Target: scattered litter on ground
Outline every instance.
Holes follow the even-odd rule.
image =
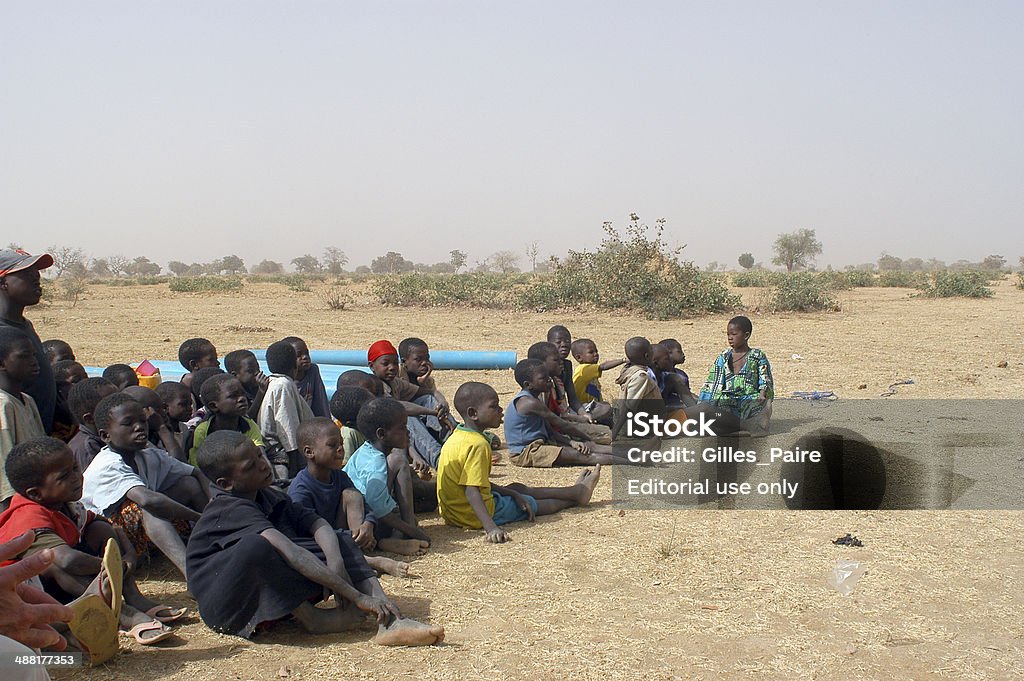
[[[826,585],[844,596],[848,596],[852,592],[860,578],[864,573],[866,569],[860,562],[842,559],[838,559],[830,574],[826,580]]]
[[[832,541],[833,545],[841,545],[858,547],[862,547],[864,543],[856,537],[847,532],[847,534]]]
[[[886,397],[890,396],[895,395],[899,386],[907,385],[911,385],[915,384],[914,379],[908,378],[892,383],[885,392],[881,393],[879,397]]]

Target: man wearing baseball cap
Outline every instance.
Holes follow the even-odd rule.
[[[36,353],[40,370],[38,375],[25,390],[36,402],[44,428],[48,434],[52,432],[52,425],[57,396],[57,389],[51,366],[40,339],[31,322],[23,316],[25,307],[38,304],[42,294],[40,271],[54,265],[53,257],[48,254],[34,256],[20,249],[2,249],[0,253],[0,324],[20,330],[30,338]]]

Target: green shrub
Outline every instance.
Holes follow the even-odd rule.
[[[965,271],[960,272],[940,271],[931,274],[929,279],[919,286],[923,296],[932,298],[961,297],[976,298],[991,297],[993,293],[992,289],[987,286],[987,279],[981,272]]]
[[[670,249],[661,238],[665,221],[659,220],[652,236],[647,225],[642,225],[635,213],[623,237],[606,222],[606,236],[596,252],[570,251],[565,260],[556,264],[549,277],[535,280],[516,292],[517,307],[534,310],[594,308],[640,313],[649,318],[667,319],[734,309],[740,305],[739,297],[730,293],[722,277],[703,272],[690,262],[681,262],[678,258],[681,249]]]
[[[827,279],[813,273],[801,272],[799,273],[787,273],[781,277],[776,277],[774,287],[768,298],[766,306],[770,312],[785,311],[807,312],[818,311],[838,311],[840,306]]]
[[[893,270],[880,273],[877,282],[877,286],[882,287],[907,288],[918,288],[926,282],[928,278],[926,273],[901,270]]]
[[[217,292],[236,291],[241,289],[243,284],[241,278],[236,276],[223,277],[207,276],[199,277],[180,277],[172,280],[169,287],[172,292]]]
[[[317,292],[317,296],[326,307],[330,310],[339,311],[344,310],[346,306],[352,303],[352,299],[345,290],[344,286],[335,284],[327,287]]]
[[[839,272],[832,270],[827,270],[817,274],[817,278],[824,288],[830,289],[834,291],[852,289],[852,284],[846,272]]]
[[[754,287],[764,287],[770,285],[770,273],[766,270],[749,270],[741,272],[733,273],[731,277],[732,285],[739,288]]]
[[[373,282],[371,290],[382,304],[392,306],[452,307],[507,308],[513,306],[513,288],[529,279],[526,275],[489,273],[443,274],[409,273],[379,277]]]
[[[850,270],[844,273],[850,286],[854,288],[871,287],[875,285],[875,277],[873,273],[865,270]]]

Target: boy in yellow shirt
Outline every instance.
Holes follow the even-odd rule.
[[[581,404],[586,405],[591,402],[608,403],[604,398],[599,380],[603,372],[622,365],[627,361],[624,357],[601,362],[596,344],[592,339],[582,338],[572,342],[571,351],[578,364],[573,373],[573,386]]]
[[[492,485],[489,480],[491,465],[491,445],[483,431],[501,426],[504,414],[494,388],[482,383],[469,382],[462,385],[455,394],[454,405],[465,421],[464,425],[458,426],[442,447],[437,470],[437,493],[440,513],[447,523],[473,529],[483,529],[488,542],[503,543],[511,537],[500,525],[523,520],[533,521],[536,515],[549,515],[573,506],[586,506],[590,500],[600,476],[600,464],[581,473],[574,486],[566,487],[531,488],[518,483],[505,486]]]

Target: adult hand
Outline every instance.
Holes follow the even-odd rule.
[[[72,610],[60,604],[50,596],[24,582],[46,570],[54,560],[53,551],[46,549],[6,567],[0,567],[0,634],[18,641],[32,648],[50,648],[62,651],[66,646],[66,640],[49,625],[53,622],[69,622],[73,616]],[[34,542],[34,532],[28,531],[19,537],[0,545],[0,562],[12,559],[27,550]]]

